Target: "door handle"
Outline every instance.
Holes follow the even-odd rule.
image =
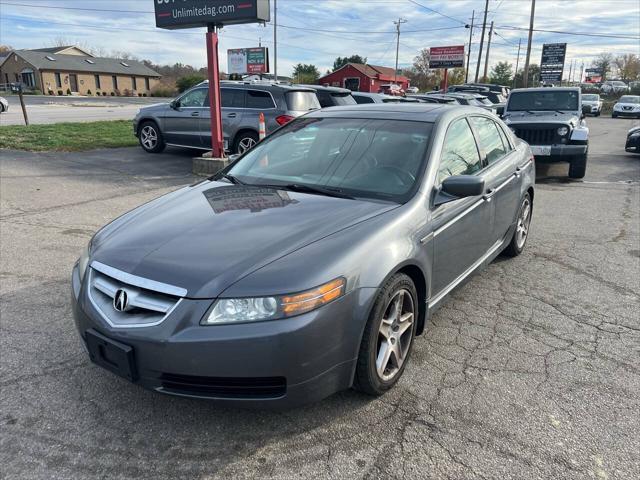
[[[235,113],[231,113],[226,116],[229,118],[236,118],[237,116],[237,114]]]
[[[191,115],[193,117],[198,117],[200,115],[199,112],[192,112]]]
[[[514,174],[516,178],[519,178],[521,176],[522,168],[517,166]]]
[[[489,202],[492,198],[496,192],[496,190],[492,188],[491,188],[489,189],[488,189],[483,197],[484,200]]]

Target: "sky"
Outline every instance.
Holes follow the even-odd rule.
[[[277,0],[278,16],[278,75],[290,75],[296,63],[314,63],[323,74],[330,69],[336,57],[357,54],[367,58],[368,63],[394,67],[396,51],[395,21],[400,17],[408,21],[402,24],[398,59],[399,67],[409,67],[420,49],[429,47],[468,44],[472,11],[476,10],[471,48],[471,72],[475,71],[481,32],[485,0]],[[51,46],[57,39],[106,51],[126,51],[137,57],[161,64],[183,63],[199,67],[206,65],[206,48],[203,29],[168,31],[156,28],[153,10],[154,0],[0,0],[0,42],[18,49]],[[531,63],[539,63],[543,43],[568,43],[565,77],[571,62],[588,67],[595,56],[605,51],[616,55],[626,53],[640,54],[640,0],[536,0],[535,29],[575,33],[534,32],[531,56]],[[492,38],[489,66],[504,60],[516,65],[518,42],[522,40],[520,63],[522,69],[526,50],[531,0],[490,0],[486,23],[494,22],[496,34]],[[270,48],[272,71],[273,67],[273,12],[272,22],[264,26],[255,24],[224,27],[220,35],[220,66],[226,72],[226,49],[258,46],[259,42]]]

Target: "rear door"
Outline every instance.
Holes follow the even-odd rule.
[[[234,138],[243,120],[245,105],[246,90],[242,88],[227,88],[221,87],[221,108],[223,132],[223,137],[225,145],[225,150],[232,150]],[[200,120],[200,126],[201,140],[204,146],[211,146],[211,126],[210,109],[207,108],[202,114]],[[205,104],[209,105],[208,95]]]
[[[167,143],[183,146],[201,148],[203,145],[200,133],[200,118],[204,115],[208,114],[208,106],[205,106],[208,95],[208,88],[197,88],[187,92],[183,96],[178,98],[174,108],[169,108],[165,113],[163,134]]]
[[[434,252],[430,307],[435,305],[481,263],[483,258],[492,247],[493,239],[492,229],[493,209],[493,202],[485,200],[483,194],[475,197],[460,198],[434,207],[432,211]],[[465,118],[459,118],[449,125],[444,141],[435,186],[439,189],[441,184],[447,177],[457,175],[485,175],[484,167],[476,141],[468,122]]]
[[[519,207],[520,195],[520,178],[516,171],[517,165],[517,153],[511,146],[501,127],[493,119],[483,116],[471,116],[470,120],[480,149],[481,156],[486,164],[485,175],[487,192],[485,198],[495,203],[495,218],[493,224],[492,242],[504,240],[510,228],[515,219],[516,212]]]

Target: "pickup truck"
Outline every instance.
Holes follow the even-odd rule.
[[[581,89],[572,87],[558,88],[533,88],[512,90],[503,114],[503,119],[516,136],[529,143],[536,162],[569,162],[569,177],[579,179],[585,176],[587,163],[589,131],[582,112]]]

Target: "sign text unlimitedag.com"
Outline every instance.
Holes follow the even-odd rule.
[[[221,26],[235,24],[265,22],[270,21],[270,11],[269,0],[154,0],[156,20],[156,27],[170,29],[191,28],[212,25]]]

